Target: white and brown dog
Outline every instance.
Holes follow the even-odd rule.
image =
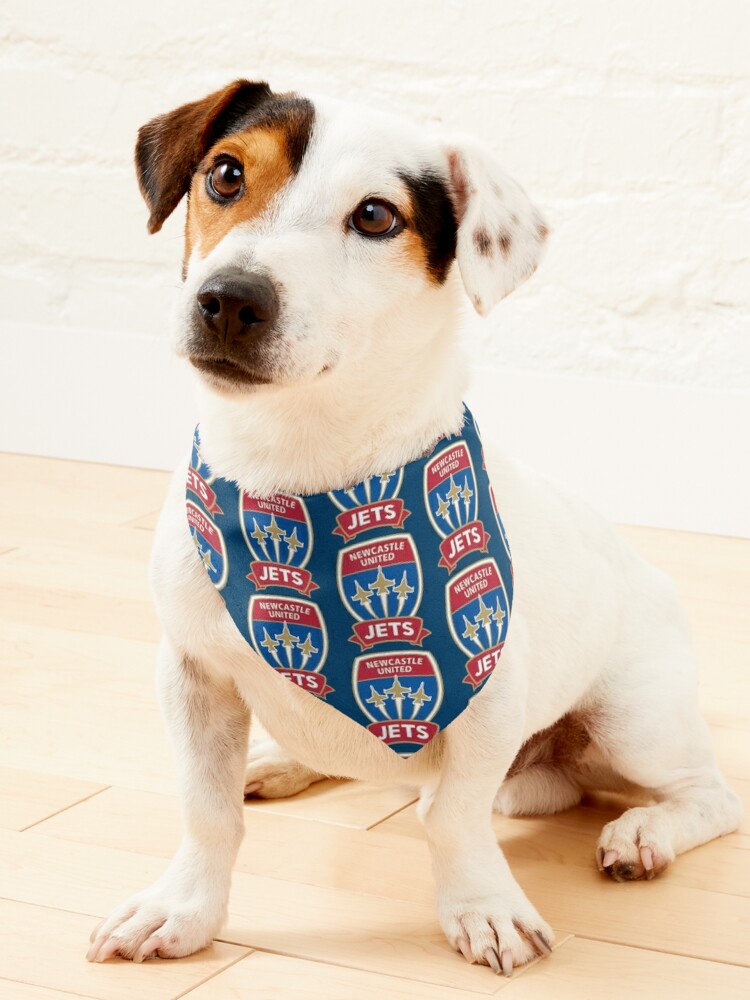
[[[617,879],[651,878],[683,852],[737,828],[742,809],[717,768],[709,731],[698,709],[696,664],[671,582],[637,557],[594,512],[488,448],[488,465],[513,549],[517,587],[513,620],[500,667],[463,713],[428,746],[407,760],[267,666],[240,635],[198,560],[185,518],[183,466],[176,472],[158,527],[152,566],[153,587],[164,633],[158,660],[159,691],[179,766],[186,834],[175,858],[156,884],[125,902],[93,934],[90,960],[185,956],[208,945],[225,918],[232,868],[243,833],[243,792],[268,797],[291,795],[326,775],[413,784],[422,790],[420,812],[433,858],[440,920],[450,943],[468,959],[504,972],[548,951],[554,935],[518,885],[492,832],[491,814],[549,813],[575,805],[585,789],[647,789],[653,804],[628,810],[602,830],[595,856],[600,870]],[[176,327],[177,349],[198,370],[202,450],[213,471],[253,495],[320,493],[384,473],[417,458],[461,425],[466,375],[456,336],[461,284],[482,315],[533,273],[548,233],[539,213],[483,146],[468,138],[433,135],[393,116],[336,101],[273,94],[264,83],[239,82],[150,122],[139,133],[135,162],[153,233],[188,194],[184,278]],[[247,750],[251,710],[273,738]]]

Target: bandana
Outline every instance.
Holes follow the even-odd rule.
[[[199,431],[196,427],[186,487],[186,516],[199,558],[242,636],[268,665],[304,690],[348,716],[404,758],[420,750],[465,709],[497,665],[507,633],[514,589],[510,552],[485,467],[483,450],[475,421],[467,409],[461,433],[441,439],[429,455],[345,489],[304,496],[279,493],[267,499],[248,495],[232,482],[213,475],[201,456]]]

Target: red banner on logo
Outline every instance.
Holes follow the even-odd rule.
[[[362,650],[366,650],[380,643],[398,640],[414,645],[421,645],[425,638],[432,634],[423,627],[423,619],[417,617],[401,616],[403,617],[386,618],[356,622],[353,626],[354,633],[349,640],[358,644]]]
[[[325,699],[327,694],[331,693],[335,690],[327,684],[327,679],[323,674],[308,670],[304,670],[284,668],[276,668],[278,672],[305,690],[321,698]]]
[[[471,684],[475,688],[479,687],[484,681],[494,670],[499,660],[504,644],[502,643],[486,650],[472,657],[466,664],[467,674],[463,679],[463,683]]]
[[[467,554],[478,551],[486,553],[490,536],[484,529],[482,522],[477,520],[469,522],[452,533],[440,543],[441,558],[438,565],[447,569],[450,574],[462,557]]]
[[[426,721],[385,720],[381,722],[372,723],[367,726],[368,730],[387,744],[402,743],[416,743],[424,745],[431,741],[438,732],[440,727],[434,723]]]
[[[190,466],[187,471],[186,489],[200,499],[209,514],[224,514],[223,510],[219,507],[215,493],[199,473]]]
[[[359,534],[376,527],[386,527],[401,528],[406,518],[410,516],[410,511],[406,510],[401,499],[394,498],[376,501],[348,510],[337,515],[336,519],[338,527],[333,530],[333,534],[338,535],[348,542]]]
[[[270,586],[281,587],[288,587],[308,596],[314,590],[319,586],[313,581],[310,572],[302,568],[273,562],[257,561],[251,563],[247,577],[260,591]]]

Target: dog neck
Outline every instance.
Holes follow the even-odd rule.
[[[237,483],[242,490],[257,496],[269,496],[279,492],[311,494],[349,486],[374,475],[387,473],[428,452],[441,437],[459,430],[463,417],[463,396],[466,384],[466,363],[456,341],[454,315],[429,338],[428,348],[403,357],[401,366],[367,357],[347,369],[335,370],[310,382],[262,389],[254,394],[221,395],[200,383],[198,402],[203,455],[214,473]]]

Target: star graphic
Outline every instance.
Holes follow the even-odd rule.
[[[406,572],[404,571],[401,582],[396,586],[394,587],[394,591],[398,596],[401,601],[404,601],[409,594],[414,593],[414,588],[409,586],[407,579]]]
[[[418,690],[410,695],[414,704],[420,709],[424,703],[432,701],[432,697],[427,694],[424,687],[424,682],[422,682]]]
[[[446,495],[451,502],[455,502],[458,498],[460,494],[460,489],[455,481],[453,477],[451,477],[451,485]]]
[[[292,649],[297,643],[297,638],[289,629],[288,623],[285,623],[283,629],[278,633],[276,637],[283,645],[285,649]]]
[[[445,517],[449,510],[449,505],[445,498],[438,496],[438,501],[437,512],[439,517]]]
[[[285,537],[285,532],[278,525],[275,518],[272,514],[270,523],[266,531],[269,537],[271,537],[274,542],[277,542]]]
[[[368,603],[373,591],[364,589],[360,586],[359,581],[355,581],[355,592],[353,596],[353,599],[364,605],[364,604]]]
[[[384,689],[383,694],[390,695],[395,699],[403,699],[404,695],[411,694],[411,689],[400,684],[399,679],[395,677],[390,688]]]
[[[464,614],[464,621],[466,629],[462,636],[463,638],[467,638],[476,642],[479,625],[471,622],[470,622]]]
[[[200,553],[201,550],[197,531],[194,527],[190,527],[190,532],[191,536],[196,547],[197,547]]]
[[[372,704],[379,709],[383,710],[383,706],[387,699],[384,695],[377,692],[373,685],[371,685],[371,696],[366,701],[367,704]]]
[[[480,596],[479,601],[480,610],[476,615],[474,621],[484,626],[488,625],[492,617],[492,613],[489,607],[486,606]]]
[[[388,594],[392,587],[395,587],[395,579],[387,578],[384,574],[382,566],[379,566],[376,579],[372,585],[372,589],[382,597]]]
[[[278,640],[271,637],[267,630],[264,627],[264,638],[261,642],[260,645],[266,648],[271,654],[275,653],[276,648],[279,644]]]
[[[216,569],[211,560],[212,551],[207,547],[205,551],[199,549],[200,553],[204,566],[208,571],[212,572],[216,572]]]
[[[286,541],[291,558],[293,558],[297,549],[303,547],[303,542],[300,541],[297,536],[297,528],[295,527],[292,532],[287,538]]]
[[[254,529],[251,533],[251,537],[255,540],[260,544],[264,543],[266,537],[266,533],[260,525],[258,524],[257,519],[254,519]]]
[[[303,643],[299,643],[298,646],[304,657],[309,658],[313,653],[317,653],[319,650],[312,645],[311,634],[309,632]]]

